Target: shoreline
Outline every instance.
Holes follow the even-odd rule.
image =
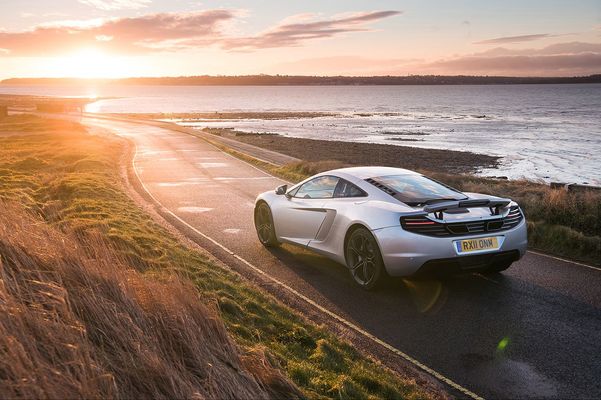
[[[507,146],[497,140],[490,143],[483,141],[481,135],[476,137],[473,145],[466,142],[462,134],[444,133],[442,138],[436,138],[438,126],[446,127],[445,123],[454,124],[453,120],[435,121],[422,130],[418,125],[424,117],[416,116],[415,128],[392,124],[389,130],[387,123],[373,122],[361,120],[349,123],[349,135],[343,130],[345,122],[338,123],[339,117],[347,116],[347,112],[303,111],[251,111],[242,109],[238,111],[136,113],[97,113],[106,115],[146,120],[150,119],[169,122],[199,129],[206,127],[212,129],[211,125],[244,131],[250,134],[271,132],[278,133],[281,137],[270,136],[269,142],[263,137],[232,137],[238,142],[251,144],[304,160],[336,160],[349,165],[370,164],[455,173],[468,173],[483,176],[559,184],[576,184],[588,186],[601,186],[598,175],[587,154],[591,151],[581,149],[586,139],[557,139],[574,141],[566,144],[569,151],[562,153],[552,149],[544,141],[537,147],[538,136],[527,130],[520,131],[524,141],[531,145],[527,151],[521,151],[516,155],[512,146],[517,139],[511,137]],[[8,103],[10,111],[35,111],[54,112],[85,111],[84,105],[93,99],[71,99],[21,95],[0,95],[0,106]],[[336,147],[331,149],[332,142],[314,133],[310,125],[319,126],[327,134],[330,124],[329,119],[333,120],[331,130],[337,136],[325,137],[336,140]],[[465,127],[478,124],[490,114],[478,113],[458,115],[466,120]],[[348,114],[354,117],[389,116],[404,115],[393,112],[360,112],[356,110]],[[309,130],[292,139],[285,133],[288,127]],[[367,134],[376,133],[377,138],[372,140],[360,136],[363,128],[369,128]],[[345,141],[357,139],[366,142],[352,145]],[[308,122],[309,127],[301,128],[303,122],[296,123],[297,119]],[[570,163],[582,166],[578,169],[571,168]],[[308,152],[302,147],[306,145],[311,147],[312,151]],[[288,147],[295,147],[299,150],[291,153]],[[499,132],[493,129],[492,135],[499,137]],[[460,125],[457,130],[463,132],[464,125]],[[583,154],[577,160],[574,154]],[[330,149],[327,153],[322,147]]]
[[[501,158],[483,154],[464,151],[431,149],[387,144],[336,141],[301,138],[296,138],[273,134],[248,133],[222,128],[204,128],[203,131],[217,136],[225,137],[297,158],[310,162],[337,161],[344,165],[352,166],[359,165],[375,165],[396,167],[414,170],[424,170],[436,172],[464,174],[473,174],[485,169],[498,168]]]
[[[0,106],[5,107],[10,111],[25,112],[43,111],[46,112],[59,112],[72,111],[76,110],[80,112],[83,111],[86,105],[105,98],[73,97],[57,97],[14,94],[0,94]]]

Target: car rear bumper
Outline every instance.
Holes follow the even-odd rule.
[[[519,225],[510,230],[478,235],[447,237],[433,237],[412,233],[405,230],[400,226],[379,229],[372,232],[379,244],[385,266],[389,276],[407,276],[425,272],[448,271],[464,271],[480,269],[490,265],[514,261],[522,257],[527,249],[527,231],[525,219]],[[502,237],[500,248],[494,250],[480,251],[476,253],[458,254],[454,242],[458,240],[480,238],[492,236]]]

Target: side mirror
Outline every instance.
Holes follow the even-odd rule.
[[[285,195],[288,187],[286,184],[285,184],[278,187],[277,187],[275,191],[276,195]]]

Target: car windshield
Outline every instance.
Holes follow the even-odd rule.
[[[434,180],[421,175],[391,175],[372,178],[373,181],[390,189],[396,192],[393,196],[397,199],[409,205],[416,205],[430,203],[447,200],[462,200],[468,198],[464,194],[457,190],[447,186]]]

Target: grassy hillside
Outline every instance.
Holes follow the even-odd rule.
[[[20,205],[0,213],[7,228],[0,231],[2,269],[16,277],[0,296],[9,296],[19,318],[7,313],[0,320],[0,330],[22,350],[17,354],[3,350],[0,377],[3,397],[68,397],[82,393],[86,397],[191,397],[190,392],[196,389],[201,397],[224,397],[240,383],[244,389],[273,397],[294,397],[295,391],[290,379],[307,398],[431,398],[409,378],[396,376],[327,331],[308,322],[270,296],[245,283],[240,277],[214,264],[202,254],[185,247],[130,200],[123,189],[118,170],[123,141],[90,135],[78,124],[21,116],[0,120],[0,200]],[[38,353],[44,366],[30,372],[32,363],[38,365]],[[222,362],[230,366],[230,375],[223,375]],[[32,237],[37,244],[30,248],[25,244]],[[213,312],[215,304],[225,327]],[[37,217],[24,217],[21,208]],[[16,276],[22,271],[33,279]],[[21,321],[40,320],[32,325]],[[20,390],[18,385],[26,385],[28,390]],[[224,331],[235,340],[234,346]]]
[[[193,287],[175,277],[159,279],[147,276],[131,268],[127,261],[108,245],[102,236],[90,232],[77,234],[69,230],[65,233],[51,227],[40,217],[25,212],[19,205],[0,202],[0,275],[3,281],[0,290],[0,398],[248,398],[267,399],[283,395],[294,398],[302,397],[297,389],[259,353],[242,354],[228,333],[213,307],[208,307],[202,303]],[[262,382],[264,374],[271,374],[275,379],[269,382]]]

